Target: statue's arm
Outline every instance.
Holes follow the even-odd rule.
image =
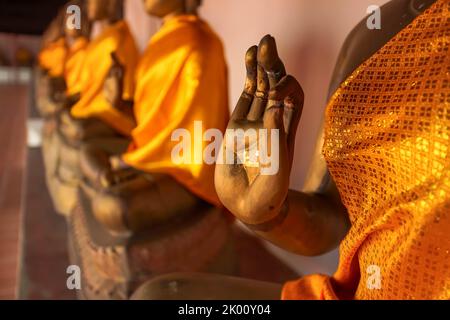
[[[348,231],[350,224],[347,212],[341,201],[336,186],[327,169],[326,162],[321,151],[323,143],[323,125],[318,140],[313,156],[313,160],[309,169],[309,173],[302,191],[289,190],[285,202],[275,217],[265,223],[257,225],[245,224],[252,230],[261,237],[284,249],[306,256],[316,256],[327,252],[337,247]]]
[[[233,188],[241,187],[243,189],[236,193],[243,195],[243,201],[236,200],[231,202],[237,204],[234,208],[230,208],[234,214],[252,230],[261,237],[284,249],[294,252],[301,255],[312,256],[323,254],[337,247],[347,233],[350,227],[350,223],[346,209],[341,200],[335,184],[328,171],[327,164],[322,152],[325,124],[323,120],[317,139],[317,143],[311,158],[312,159],[304,186],[301,191],[288,190],[283,197],[282,205],[274,209],[267,206],[267,202],[263,198],[268,198],[267,185],[274,185],[273,195],[286,187],[279,186],[283,183],[261,183],[259,186],[257,181],[249,187],[246,179],[241,179]],[[345,43],[339,55],[330,86],[330,96],[345,78],[348,72],[347,68],[353,69],[345,63],[348,52],[348,47],[352,40],[350,35]],[[278,179],[282,182],[286,180],[288,185],[289,173],[286,178]]]

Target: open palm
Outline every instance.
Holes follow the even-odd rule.
[[[304,96],[301,87],[294,77],[286,75],[285,67],[278,55],[275,39],[268,35],[263,38],[258,46],[253,46],[247,51],[246,58],[247,76],[244,89],[230,120],[222,147],[221,159],[226,155],[233,154],[233,162],[225,161],[219,162],[216,166],[215,180],[216,190],[223,204],[242,221],[249,224],[261,224],[270,220],[277,215],[286,198],[289,185],[289,178],[292,164],[296,131],[302,112]],[[277,170],[266,170],[268,165]],[[268,163],[268,158],[277,163]],[[261,155],[270,155],[266,159]],[[241,134],[230,135],[230,132]]]

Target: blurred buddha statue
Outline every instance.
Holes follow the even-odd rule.
[[[53,97],[50,93],[52,87],[59,87],[55,84],[59,81],[53,81],[54,78],[58,78],[63,75],[64,65],[66,54],[66,48],[64,38],[63,24],[65,13],[64,15],[64,10],[60,9],[56,17],[52,21],[44,33],[42,37],[41,49],[38,55],[37,64],[35,71],[35,83],[36,101],[39,112],[45,117],[55,113]]]
[[[51,22],[43,34],[42,39],[41,49],[38,56],[38,66],[45,74],[49,74],[51,76],[61,76],[63,72],[66,49],[64,38],[64,26],[63,28],[65,13],[64,9],[60,9],[56,17]]]
[[[134,40],[126,23],[122,18],[123,14],[123,2],[119,0],[87,0],[80,5],[88,19],[82,17],[82,24],[95,24],[99,32],[88,42],[86,38],[77,36],[77,30],[67,30],[67,42],[71,48],[68,52],[64,70],[64,90],[58,91],[63,93],[64,106],[58,117],[58,135],[59,139],[56,171],[51,183],[53,198],[57,211],[67,216],[73,209],[77,200],[77,189],[80,178],[79,161],[79,152],[82,145],[88,141],[94,144],[97,138],[111,139],[111,143],[101,142],[112,153],[123,152],[129,142],[129,135],[134,124],[130,106],[120,110],[110,105],[103,89],[104,85],[113,63],[112,53],[124,64],[123,99],[128,101],[134,92],[134,73],[138,58],[138,53]]]
[[[203,164],[175,165],[171,159],[172,148],[177,144],[171,138],[173,131],[179,128],[194,132],[194,121],[202,121],[203,127],[224,130],[229,119],[227,80],[227,70],[221,41],[208,24],[196,15],[200,1],[182,0],[149,1],[144,3],[148,13],[163,19],[163,26],[152,38],[134,73],[136,81],[134,95],[131,84],[133,68],[124,64],[126,46],[113,51],[107,69],[98,58],[92,61],[91,81],[107,70],[108,75],[101,85],[89,86],[89,93],[72,108],[71,113],[75,118],[97,117],[123,135],[130,135],[131,139],[119,155],[113,145],[123,145],[121,140],[103,136],[81,143],[81,166],[83,179],[79,200],[80,205],[70,216],[69,224],[73,255],[84,271],[83,298],[128,298],[137,286],[153,276],[176,271],[214,271],[222,273],[233,273],[235,269],[230,232],[230,223],[222,212],[213,184],[214,166]],[[92,16],[99,4],[103,2],[90,0]],[[110,52],[110,46],[102,50]]]
[[[63,24],[66,11],[62,8],[58,12],[58,14],[52,21],[42,37],[41,49],[38,55],[38,63],[35,69],[34,75],[35,79],[35,99],[37,107],[44,121],[42,136],[42,152],[46,174],[47,185],[51,194],[50,177],[54,174],[54,170],[56,163],[57,152],[56,135],[57,115],[61,108],[65,86],[63,79],[64,68],[67,52],[66,44],[64,38],[64,29]]]
[[[55,64],[62,64],[58,68],[58,72],[44,74],[40,78],[40,85],[42,90],[38,95],[38,105],[44,119],[43,138],[43,145],[42,147],[48,187],[55,206],[58,212],[65,212],[64,206],[66,202],[58,201],[58,194],[62,188],[56,183],[54,183],[57,176],[58,164],[60,152],[61,140],[60,135],[58,131],[61,115],[70,110],[71,106],[79,99],[79,94],[72,91],[80,76],[90,32],[90,23],[87,19],[83,19],[85,12],[84,0],[74,0],[67,3],[60,11],[58,16],[52,24],[49,30],[56,29],[57,21],[64,35],[58,42],[63,46],[54,52],[62,51],[63,59],[56,59]],[[80,28],[72,28],[66,22],[69,17],[70,11],[67,10],[72,6],[78,6],[81,11]],[[51,57],[47,57],[52,51],[45,44],[49,36],[47,31],[43,38],[44,47],[39,56],[41,66],[48,58],[51,62]]]
[[[116,232],[138,231],[169,219],[200,203],[207,203],[213,206],[221,206],[213,185],[214,166],[201,163],[176,165],[172,162],[172,149],[179,143],[172,140],[172,132],[177,129],[185,129],[194,133],[194,121],[202,121],[203,130],[214,128],[224,131],[229,115],[228,107],[227,70],[221,41],[208,24],[197,16],[196,10],[201,1],[149,1],[144,2],[149,14],[163,18],[164,22],[161,28],[151,39],[148,47],[140,60],[136,73],[136,89],[133,102],[134,113],[137,126],[131,133],[132,141],[125,153],[111,159],[111,154],[101,148],[87,144],[82,155],[82,167],[84,176],[89,184],[96,191],[96,200],[93,204],[96,217],[110,230]],[[113,98],[109,103],[120,110],[126,102],[122,98],[123,68],[117,60],[110,77],[106,82],[105,93]],[[145,197],[154,196],[161,201],[153,201],[157,207],[143,210],[122,197],[135,188],[149,190],[149,194]],[[171,191],[166,194],[157,192],[158,185],[165,186]],[[110,189],[116,190],[114,195],[109,193]],[[103,199],[110,205],[104,206]]]
[[[240,220],[258,235],[289,251],[306,256],[320,255],[340,245],[340,264],[334,276],[310,275],[282,286],[250,283],[246,280],[186,274],[167,275],[153,280],[139,289],[134,298],[147,299],[288,299],[450,299],[450,271],[448,267],[450,244],[450,86],[449,82],[450,4],[449,0],[392,0],[380,8],[383,19],[381,30],[369,30],[364,19],[349,35],[340,54],[331,83],[329,101],[309,176],[303,191],[289,190],[289,178],[292,166],[296,133],[304,101],[303,91],[293,76],[286,76],[285,69],[278,55],[274,39],[267,35],[257,47],[252,47],[247,54],[247,79],[244,91],[233,113],[228,128],[278,130],[279,136],[269,136],[267,143],[279,145],[279,170],[274,174],[260,174],[267,164],[259,160],[251,163],[245,159],[232,165],[218,164],[215,173],[216,190],[223,204]],[[225,139],[223,153],[234,152],[238,156],[243,150],[233,150]],[[243,145],[246,151],[255,141]]]

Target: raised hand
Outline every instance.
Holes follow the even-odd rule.
[[[258,46],[251,47],[246,54],[247,77],[244,90],[231,117],[222,147],[222,153],[216,166],[215,182],[218,195],[224,205],[243,222],[252,225],[264,224],[277,216],[281,210],[288,193],[289,179],[293,158],[296,131],[301,116],[304,99],[303,90],[295,78],[286,74],[285,68],[278,54],[275,39],[268,35],[263,38]],[[267,174],[264,169],[268,166],[267,159],[263,159],[262,155],[266,154],[268,149],[273,151],[268,153],[271,165],[276,170]],[[228,134],[240,129],[245,141],[239,141],[239,135]],[[225,155],[233,154],[234,163],[224,160]],[[262,129],[266,129],[267,135],[259,135]],[[251,135],[256,131],[258,135]],[[235,144],[236,135],[238,140]]]
[[[111,53],[112,64],[107,77],[104,84],[104,95],[107,100],[112,106],[116,108],[120,108],[121,106],[123,91],[124,75],[125,73],[123,65],[119,61],[115,52]]]

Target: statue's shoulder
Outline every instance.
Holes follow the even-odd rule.
[[[365,17],[350,31],[343,44],[337,60],[330,87],[330,95],[335,91],[346,78],[364,62],[381,49],[394,37],[413,21],[420,12],[415,12],[411,10],[411,0],[393,0],[378,8],[379,12],[373,12]],[[375,28],[371,27],[370,18],[377,13],[381,20],[379,22],[379,28]],[[431,5],[433,1],[427,0],[423,0],[423,11]]]

